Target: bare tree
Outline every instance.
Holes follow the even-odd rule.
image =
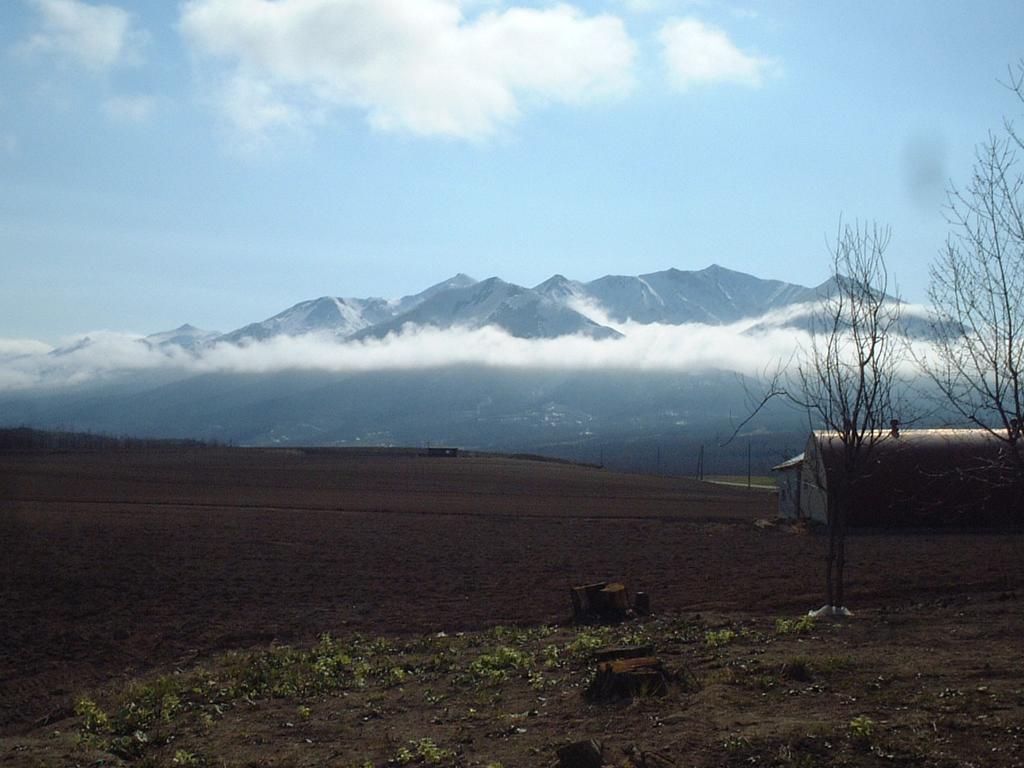
[[[823,298],[812,323],[810,344],[800,357],[788,397],[807,411],[811,424],[822,430],[821,443],[830,448],[834,457],[825,486],[828,493],[828,549],[826,557],[826,606],[842,607],[845,603],[844,580],[846,557],[846,538],[851,502],[867,476],[874,447],[891,436],[890,425],[897,411],[899,371],[903,347],[898,331],[901,302],[889,293],[889,279],[884,257],[891,235],[889,228],[876,225],[841,225],[832,253],[834,290]]]
[[[931,323],[935,340],[933,352],[922,361],[925,371],[943,398],[961,418],[1004,442],[1000,472],[986,475],[1020,489],[1024,484],[1024,465],[1020,437],[1024,414],[1024,193],[1024,177],[1018,155],[1024,145],[1011,119],[1006,119],[1002,133],[992,134],[977,149],[972,178],[965,187],[949,189],[947,213],[952,229],[944,251],[931,271],[930,297],[932,305]],[[1009,89],[1024,103],[1024,59],[1010,69]]]
[[[900,412],[900,368],[905,344],[898,330],[902,302],[892,293],[884,255],[892,237],[889,228],[874,224],[844,224],[841,220],[835,242],[829,246],[832,263],[831,289],[821,297],[812,316],[809,341],[788,364],[775,371],[747,422],[771,400],[779,397],[806,412],[810,428],[819,433],[818,443],[827,454],[813,465],[819,473],[828,469],[828,477],[816,477],[819,487],[827,489],[828,533],[825,587],[828,611],[843,608],[847,532],[850,506],[868,475],[875,446],[890,438],[893,418]]]

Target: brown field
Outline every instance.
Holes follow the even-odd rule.
[[[184,668],[231,649],[262,647],[272,642],[308,644],[325,631],[341,638],[358,633],[393,636],[565,622],[569,584],[611,578],[648,593],[660,615],[720,616],[769,628],[776,616],[793,616],[822,602],[824,537],[753,523],[774,516],[775,494],[677,479],[622,474],[565,464],[493,457],[429,458],[407,453],[207,449],[154,451],[7,454],[0,456],[0,730],[12,739],[70,717],[75,697],[151,671]],[[1022,538],[1014,533],[858,532],[849,543],[848,602],[858,613],[854,636],[877,657],[914,669],[910,652],[953,664],[961,651],[1003,662],[1021,655]],[[887,617],[902,616],[908,634],[897,641]],[[950,644],[950,632],[978,644]],[[975,670],[982,662],[973,655],[963,665]],[[1013,680],[1022,687],[1019,663]]]

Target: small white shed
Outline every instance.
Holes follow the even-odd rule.
[[[801,489],[801,477],[804,460],[804,454],[802,453],[771,468],[771,472],[777,472],[779,516],[788,519],[797,519],[801,517],[801,507],[800,503]]]
[[[779,516],[788,519],[808,519],[825,522],[827,518],[826,493],[815,475],[816,461],[816,443],[812,440],[807,443],[812,455],[809,459],[806,451],[771,468],[777,475],[779,507]]]

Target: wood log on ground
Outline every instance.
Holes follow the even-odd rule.
[[[566,745],[557,751],[559,768],[600,768],[603,764],[603,750],[594,740],[585,740]]]
[[[639,657],[598,663],[597,673],[587,692],[588,697],[594,700],[609,700],[642,696],[654,696],[663,695],[668,692],[669,675],[662,662],[657,657]]]

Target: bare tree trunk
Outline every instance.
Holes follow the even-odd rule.
[[[846,559],[845,553],[846,537],[846,508],[841,504],[837,511],[839,518],[837,522],[838,531],[837,538],[836,571],[834,593],[836,607],[843,607],[845,604],[844,593],[845,589],[844,579]]]
[[[829,541],[826,556],[826,606],[830,606],[834,605],[833,599],[834,593],[834,566],[836,558],[837,531],[836,520],[836,504],[834,498],[829,498],[828,502],[828,527]]]

